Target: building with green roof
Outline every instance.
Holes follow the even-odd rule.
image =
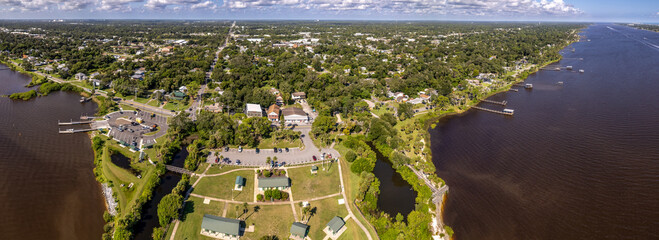
[[[238,240],[240,237],[240,220],[227,218],[206,214],[205,214],[202,221],[200,234],[214,238],[229,240]]]
[[[341,217],[337,216],[333,217],[327,225],[327,226],[332,234],[336,234],[344,227],[345,223],[345,222]]]
[[[292,225],[290,230],[291,238],[298,239],[304,239],[308,234],[309,230],[309,226],[305,224],[298,222],[294,222]]]
[[[264,191],[269,189],[273,189],[284,190],[289,188],[290,186],[290,180],[288,177],[282,176],[280,177],[258,178],[258,186],[259,190]]]
[[[241,176],[237,176],[235,182],[235,186],[234,190],[241,191],[242,191],[243,187],[244,185],[245,187],[246,180],[245,178]]]
[[[310,174],[316,174],[319,168],[317,167],[319,166],[313,165],[311,168],[310,172],[312,173]]]

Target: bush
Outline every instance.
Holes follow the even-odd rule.
[[[360,174],[362,172],[372,172],[375,165],[375,161],[371,162],[369,159],[360,157],[352,163],[351,167],[351,171],[354,173]]]
[[[355,160],[357,156],[354,151],[350,150],[348,150],[345,155],[346,160],[349,162],[353,162]]]
[[[272,176],[272,172],[267,170],[265,171],[263,171],[263,175],[266,177],[271,177]]]
[[[183,199],[181,195],[173,193],[170,193],[163,198],[158,205],[158,215],[160,226],[165,226],[169,224],[172,220],[178,217],[178,212],[183,202]]]
[[[164,238],[166,233],[164,227],[157,227],[153,229],[153,231],[152,236],[153,240],[160,240]]]
[[[272,200],[284,200],[288,199],[289,196],[288,193],[281,191],[277,189],[270,189],[265,191],[264,199],[265,201]],[[258,197],[257,195],[257,199],[258,201]]]
[[[264,199],[264,195],[262,194],[258,194],[257,197],[257,201],[263,201]]]
[[[30,90],[30,91],[18,93],[14,93],[9,96],[10,99],[17,100],[22,100],[26,101],[37,96],[37,92],[34,90]]]

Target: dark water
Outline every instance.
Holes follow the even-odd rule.
[[[594,25],[584,31],[584,35],[590,40],[573,44],[575,52],[565,51],[563,60],[557,66],[573,65],[575,70],[584,69],[585,73],[561,71],[541,71],[526,80],[534,85],[533,91],[508,92],[497,95],[491,99],[508,101],[508,108],[515,108],[515,117],[509,117],[473,110],[463,115],[444,120],[432,132],[432,152],[438,175],[444,179],[450,187],[445,213],[445,222],[455,230],[457,239],[659,239],[659,34],[615,25],[611,31],[604,25]],[[499,110],[500,106],[481,104]],[[565,82],[564,86],[555,85],[559,81]]]
[[[157,205],[165,195],[169,194],[172,190],[178,183],[181,179],[181,175],[177,173],[171,172],[166,172],[161,178],[161,182],[159,186],[155,189],[154,194],[151,200],[146,203],[143,207],[142,218],[136,225],[134,229],[135,236],[134,239],[137,240],[150,240],[153,238],[151,237],[154,227],[160,226],[158,217],[157,212]]]
[[[405,181],[399,173],[394,170],[391,162],[380,153],[374,146],[369,144],[376,153],[377,159],[374,169],[374,174],[380,181],[380,195],[378,201],[378,208],[388,214],[393,218],[399,213],[406,217],[415,207],[415,203],[416,193],[410,184]]]
[[[97,106],[92,101],[84,104],[79,103],[80,96],[72,93],[54,92],[47,96],[27,101],[13,101],[4,97],[0,98],[0,212],[4,213],[0,221],[0,239],[100,239],[104,222],[102,216],[105,209],[104,202],[99,185],[93,177],[93,155],[89,138],[84,134],[58,134],[57,120],[77,119],[83,114],[93,115]],[[0,94],[9,94],[28,90],[22,87],[30,81],[28,77],[9,70],[1,70],[0,75]],[[6,68],[0,64],[0,69]]]

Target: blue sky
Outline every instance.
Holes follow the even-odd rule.
[[[319,19],[398,20],[470,20],[555,21],[642,22],[659,23],[659,0],[0,0],[0,18],[5,19]]]

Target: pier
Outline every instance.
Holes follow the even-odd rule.
[[[448,192],[449,188],[448,185],[444,185],[438,188],[437,188],[435,184],[429,180],[425,174],[418,170],[417,170],[411,165],[407,164],[406,166],[412,170],[418,178],[423,180],[427,186],[431,189],[432,193],[432,201],[436,206],[436,216],[439,220],[438,222],[442,230],[444,225],[442,217],[442,207],[444,195]]]
[[[93,131],[97,129],[93,129],[91,128],[89,129],[68,129],[64,130],[58,129],[60,134],[64,134],[75,133],[84,132]]]
[[[508,90],[511,91],[517,92],[520,90],[516,89],[515,89],[512,88]]]
[[[58,120],[58,125],[60,126],[73,125],[86,124],[90,124],[94,122],[92,121],[72,121],[72,120],[69,122],[62,122]]]
[[[499,102],[491,100],[483,99],[480,101],[488,103],[501,105],[504,106],[507,104],[507,101],[504,100],[504,101]]]
[[[504,115],[511,116],[513,115],[513,112],[507,111],[502,111],[490,109],[485,108],[476,106],[473,106],[473,108],[480,110],[486,111],[490,112]]]

